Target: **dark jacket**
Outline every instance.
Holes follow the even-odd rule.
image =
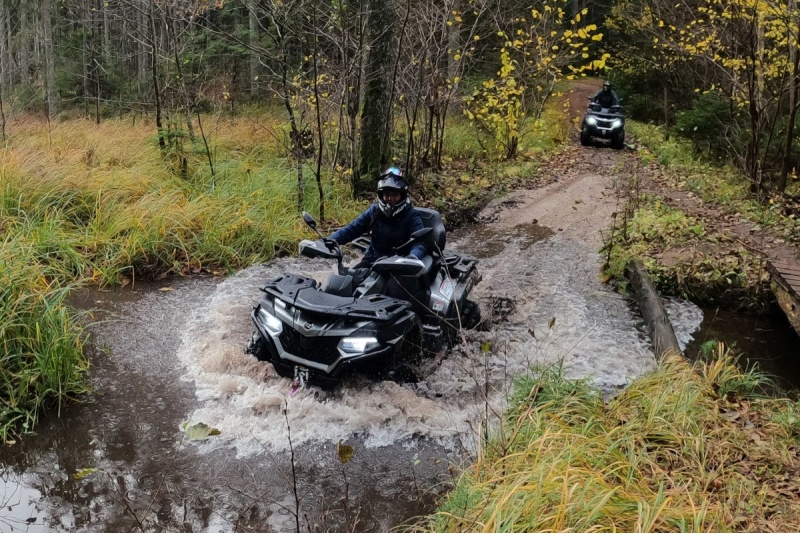
[[[409,253],[408,248],[395,252],[394,248],[408,241],[412,233],[425,227],[418,212],[411,205],[400,214],[398,218],[390,221],[381,211],[376,202],[374,203],[346,226],[333,233],[330,237],[340,244],[345,244],[371,231],[371,243],[365,252],[362,260],[371,264],[380,257],[398,254],[403,255],[409,254],[421,259],[426,255],[426,246],[421,242],[415,242]]]
[[[610,107],[619,104],[619,99],[617,95],[614,91],[610,89],[604,92],[602,88],[593,96],[592,101],[598,103],[603,107]]]

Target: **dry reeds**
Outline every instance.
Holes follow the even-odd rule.
[[[716,360],[693,367],[680,358],[665,359],[656,371],[636,380],[617,397],[607,402],[585,382],[565,380],[557,371],[545,371],[538,380],[529,379],[519,385],[517,395],[501,431],[483,447],[474,465],[468,469],[442,507],[420,527],[429,531],[551,532],[560,531],[794,531],[800,523],[800,509],[796,504],[800,487],[794,482],[793,493],[780,491],[800,468],[796,436],[797,418],[790,417],[798,407],[791,401],[753,397],[752,393],[762,377],[740,371],[722,346]]]

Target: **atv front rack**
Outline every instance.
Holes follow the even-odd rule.
[[[363,319],[379,321],[394,321],[411,307],[410,303],[383,295],[369,295],[358,298],[339,296],[323,292],[317,289],[318,283],[312,278],[290,274],[279,276],[266,284],[261,290],[285,303],[305,312],[338,316],[356,319]]]

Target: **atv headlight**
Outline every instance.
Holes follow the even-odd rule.
[[[349,337],[341,339],[337,347],[346,353],[362,353],[378,347],[380,342],[374,337]]]
[[[586,123],[590,125],[595,125],[597,121],[595,117],[590,116],[586,118]]]
[[[262,325],[270,335],[277,336],[282,332],[283,324],[279,319],[262,307],[258,308],[257,317]]]
[[[612,123],[612,128],[618,128],[622,126],[622,120],[618,119],[615,119]]]

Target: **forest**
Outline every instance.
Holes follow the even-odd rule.
[[[668,0],[543,0],[538,2],[482,0],[335,0],[327,3],[314,0],[7,0],[0,5],[0,109],[3,137],[8,136],[7,119],[21,113],[37,113],[51,120],[81,117],[98,122],[123,115],[152,118],[161,150],[175,155],[186,139],[205,141],[201,116],[206,112],[251,114],[260,106],[280,117],[280,127],[268,131],[297,163],[300,197],[305,178],[315,179],[322,197],[321,177],[337,175],[351,182],[356,197],[369,192],[375,171],[392,160],[414,171],[443,167],[444,133],[450,117],[467,118],[479,136],[483,154],[490,158],[515,158],[519,139],[529,133],[560,80],[590,74],[611,78],[633,118],[668,125],[674,133],[691,139],[698,154],[737,165],[752,181],[754,190],[784,192],[796,174],[799,148],[795,132],[800,96],[799,22],[798,5],[754,0],[675,2]],[[206,143],[207,161],[213,174],[213,153]],[[177,172],[189,172],[178,154]]]

